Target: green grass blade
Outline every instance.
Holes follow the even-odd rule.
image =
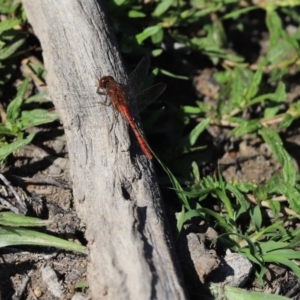
[[[29,83],[29,79],[27,77],[22,83],[18,90],[18,92],[16,96],[11,102],[8,106],[7,111],[7,119],[11,124],[15,124],[16,121],[20,114],[20,109],[24,99],[25,94],[27,91]]]
[[[159,17],[167,11],[172,4],[178,2],[174,0],[162,0],[162,2],[161,0],[152,14],[155,17]]]
[[[173,78],[184,80],[189,80],[189,77],[185,76],[179,75],[174,74],[166,70],[162,69],[160,69],[160,72],[165,75],[170,77]]]
[[[261,83],[263,72],[262,67],[263,66],[259,65],[258,69],[254,75],[253,80],[252,80],[249,88],[247,92],[246,97],[247,99],[251,99],[256,95],[259,90],[259,86]]]
[[[139,11],[134,10],[130,10],[128,13],[128,17],[131,18],[142,18],[146,17],[146,14],[143,13]]]
[[[156,26],[152,26],[148,27],[145,29],[140,33],[136,35],[136,40],[138,44],[142,44],[143,41],[148,38],[157,33],[162,29],[160,25],[154,25]]]
[[[288,201],[291,208],[298,214],[300,214],[300,203],[299,201],[300,197],[300,193],[298,189],[290,185],[286,182],[283,182],[285,183],[281,185],[283,190],[282,192],[286,197]]]
[[[265,255],[264,256],[264,260],[267,262],[280,264],[284,265],[288,267],[294,272],[296,276],[300,279],[300,268],[292,261],[288,259],[281,255],[277,255],[270,253]]]
[[[17,19],[7,19],[9,20],[4,20],[0,22],[0,35],[5,31],[11,29],[16,26],[20,24],[21,21]]]
[[[246,200],[242,193],[233,185],[229,183],[226,183],[226,189],[233,193],[239,203],[242,207],[244,211],[247,211],[248,207],[249,209],[249,204]]]
[[[154,156],[163,169],[167,174],[172,184],[173,188],[177,191],[178,191],[177,194],[178,197],[188,210],[190,210],[191,209],[188,199],[184,193],[184,191],[180,184],[176,178],[168,168],[169,167],[165,166],[155,154],[156,153],[152,152]]]
[[[4,161],[7,157],[9,155],[15,151],[30,143],[33,139],[36,133],[31,133],[27,138],[18,140],[9,144],[1,146],[0,149],[0,163],[3,163]]]
[[[15,136],[15,134],[3,124],[0,123],[0,137],[1,137],[5,135]]]
[[[248,133],[251,133],[256,131],[261,128],[261,124],[259,121],[254,119],[246,122],[241,123],[240,125],[231,131],[231,135],[234,136],[238,137]],[[229,120],[233,120],[233,122],[235,118],[229,118]]]
[[[272,10],[268,10],[267,12],[266,19],[266,23],[270,35],[270,48],[272,48],[271,46],[274,45],[276,46],[279,40],[281,31],[282,31],[282,23],[280,18],[276,12],[277,11]]]
[[[185,209],[183,205],[182,208],[181,212],[175,214],[177,221],[177,229],[179,233],[180,233],[183,227],[185,220]]]
[[[7,46],[1,49],[0,50],[0,60],[3,60],[9,58],[14,53],[15,53],[18,48],[23,45],[26,40],[27,39],[19,39],[17,41],[7,45]]]
[[[179,152],[179,153],[184,152],[188,149],[195,144],[199,136],[205,129],[207,127],[211,120],[211,118],[207,118],[201,122],[195,126],[195,127],[188,135],[181,139],[181,141],[179,145],[178,144]]]
[[[10,212],[0,212],[0,224],[3,225],[8,226],[35,227],[45,226],[49,224],[49,220],[44,220],[37,218],[20,215]]]
[[[51,112],[47,110],[43,109],[33,109],[35,110],[27,111],[23,111],[21,115],[21,117],[18,121],[18,126],[21,130],[25,130],[34,126],[50,123],[59,119],[59,117],[55,112]]]
[[[284,300],[288,299],[288,298],[278,295],[262,293],[263,292],[249,291],[234,287],[229,286],[225,286],[222,284],[210,284],[209,286],[210,292],[214,295],[214,299],[238,300]]]
[[[276,131],[270,128],[264,128],[259,131],[259,133],[263,138],[266,143],[271,147],[272,152],[274,155],[276,160],[283,166],[285,162],[288,163],[287,154],[285,148],[284,150],[283,144],[279,135]],[[291,171],[291,163],[289,163],[289,171]]]
[[[0,226],[0,247],[12,246],[19,245],[31,245],[47,247],[53,247],[71,251],[79,252],[84,254],[88,254],[87,248],[81,245],[61,239],[50,235],[31,230],[23,228],[10,227],[6,226]]]
[[[261,228],[262,224],[262,215],[261,210],[259,205],[257,205],[253,207],[254,208],[250,210],[250,215],[251,219],[257,230],[259,230]]]

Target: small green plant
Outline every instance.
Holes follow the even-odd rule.
[[[275,217],[278,218],[279,213],[283,208],[276,199],[281,196],[285,198],[296,215],[300,215],[300,208],[298,199],[300,198],[300,189],[296,179],[296,170],[289,155],[285,149],[279,136],[274,130],[264,128],[259,131],[265,142],[269,144],[277,161],[282,165],[282,171],[272,176],[264,185],[260,185],[245,183],[234,183],[224,182],[221,175],[216,178],[208,176],[201,179],[199,169],[195,161],[192,166],[193,180],[194,184],[191,185],[188,191],[183,189],[181,185],[168,168],[159,161],[164,169],[167,173],[176,192],[183,205],[181,213],[177,213],[177,226],[179,233],[184,223],[195,217],[206,219],[210,224],[213,219],[214,227],[220,228],[220,238],[233,250],[244,254],[254,263],[258,265],[262,269],[257,274],[261,279],[266,270],[266,264],[272,262],[281,264],[291,268],[300,279],[300,270],[293,260],[300,259],[299,252],[295,250],[299,247],[298,229],[288,232],[283,226],[283,219],[269,226],[263,226],[261,209],[259,205],[262,202],[274,211]],[[221,213],[202,206],[200,203],[208,197],[218,199],[225,212]],[[253,207],[248,200],[252,194],[257,202]],[[245,214],[249,215],[249,224],[245,224]],[[291,215],[289,219],[294,218]],[[242,221],[239,220],[243,216]]]
[[[25,131],[35,126],[49,123],[54,121],[58,119],[58,115],[45,109],[32,109],[27,111],[22,109],[22,104],[27,103],[39,102],[44,98],[39,94],[25,99],[25,96],[28,89],[29,80],[25,79],[21,85],[15,98],[12,100],[7,109],[6,120],[4,124],[0,124],[0,162],[3,163],[9,154],[21,148],[32,141],[36,133],[32,133],[25,137]],[[6,139],[8,138],[15,137],[15,140],[11,142]]]
[[[130,53],[151,52],[153,56],[165,55],[161,45],[178,43],[184,49],[205,55],[215,67],[213,78],[220,88],[214,98],[215,107],[200,100],[193,105],[182,105],[181,109],[176,111],[177,120],[183,120],[183,125],[170,121],[159,131],[169,138],[169,143],[158,161],[168,176],[170,182],[182,206],[182,210],[176,214],[178,233],[182,230],[184,224],[194,218],[202,218],[209,224],[217,228],[220,240],[233,250],[243,254],[254,264],[257,278],[262,279],[270,262],[287,266],[300,278],[300,270],[295,261],[300,259],[298,252],[298,229],[284,229],[284,221],[299,218],[300,212],[299,197],[300,199],[299,173],[292,161],[291,156],[285,148],[281,136],[300,118],[300,105],[297,99],[287,101],[289,90],[289,74],[299,70],[300,46],[299,48],[300,32],[298,27],[292,32],[287,32],[287,24],[282,21],[284,16],[297,23],[300,17],[295,13],[294,6],[299,5],[299,1],[261,1],[258,6],[247,2],[242,5],[240,1],[152,1],[146,5],[139,1],[120,1],[112,3],[109,9],[121,14],[121,9],[126,8],[129,12],[113,24],[120,38],[123,52]],[[242,139],[247,134],[258,138],[269,146],[272,152],[272,157],[281,165],[281,170],[260,184],[245,182],[225,182],[220,171],[218,176],[201,176],[198,164],[201,159],[195,155],[202,148],[194,143],[205,129],[213,125],[225,126],[231,129],[229,137]],[[260,56],[259,60],[251,64],[240,54],[229,47],[227,21],[239,32],[247,35],[242,17],[254,11],[265,15],[264,24],[269,37],[264,56]],[[270,208],[275,216],[271,225],[264,222],[263,215],[264,206]],[[216,211],[203,205],[205,199],[212,199],[220,205],[220,210]],[[183,132],[184,125],[193,124],[201,120],[187,136],[181,138],[179,132]],[[281,211],[288,213],[285,217],[278,218]],[[170,75],[166,70],[159,70],[161,74]],[[123,35],[120,28],[131,33]],[[276,199],[286,199],[285,205]],[[176,141],[171,138],[176,131]],[[169,168],[162,161],[168,162]],[[155,120],[160,118],[157,113]]]
[[[31,143],[36,133],[26,134],[26,130],[36,126],[48,123],[57,119],[57,115],[41,109],[23,110],[23,103],[31,103],[36,101],[40,101],[43,97],[40,95],[29,97],[27,95],[29,80],[25,79],[19,88],[16,96],[8,105],[6,113],[2,110],[2,123],[0,123],[0,163],[4,163],[8,155],[28,144]],[[15,4],[10,1],[2,1],[0,5],[0,12],[4,13],[9,17],[5,20],[0,22],[0,95],[3,104],[6,95],[3,91],[4,86],[8,81],[12,79],[13,74],[18,66],[16,58],[19,55],[17,51],[25,44],[25,34],[21,29],[21,23],[26,19],[20,3]],[[18,15],[20,18],[9,18],[13,15]]]
[[[9,19],[0,22],[0,61],[2,68],[5,61],[6,60],[11,59],[17,50],[24,44],[25,40],[25,38],[24,33],[18,30],[13,29],[13,28],[18,26],[19,25],[21,21],[17,19]],[[3,84],[7,78],[3,78],[0,82],[0,84]]]
[[[36,218],[19,215],[9,212],[0,212],[0,247],[12,246],[19,245],[30,245],[48,247],[54,247],[62,249],[69,251],[73,251],[85,254],[88,254],[86,247],[75,243],[71,242],[46,234],[33,230],[28,229],[25,227],[40,227],[48,225],[50,221],[43,220]]]

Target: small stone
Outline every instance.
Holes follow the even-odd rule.
[[[40,298],[43,294],[40,288],[38,287],[36,288],[35,288],[33,292],[34,292],[34,295],[38,298]]]

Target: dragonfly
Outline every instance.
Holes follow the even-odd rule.
[[[148,159],[153,159],[152,155],[148,145],[141,133],[134,118],[138,112],[140,112],[148,105],[158,98],[163,93],[166,88],[166,84],[161,82],[154,85],[141,91],[139,91],[143,84],[147,76],[150,64],[150,60],[149,56],[144,56],[133,71],[129,76],[129,85],[130,89],[115,80],[113,76],[104,76],[100,78],[96,92],[101,95],[106,95],[110,101],[108,104],[99,102],[107,106],[112,104],[116,112],[121,114],[129,124],[139,144],[141,149]],[[137,99],[138,110],[132,112],[130,108],[134,106],[129,104],[134,98]],[[132,91],[132,94],[127,93],[127,91]],[[47,84],[43,84],[39,86],[47,86]]]
[[[108,75],[101,77],[99,81],[99,85],[97,89],[97,94],[105,94],[110,99],[110,103],[114,106],[115,110],[123,116],[126,120],[134,133],[137,140],[143,153],[151,160],[153,158],[151,152],[147,143],[141,133],[134,119],[134,114],[131,113],[129,102],[132,99],[126,93],[124,86],[116,81],[113,76]],[[129,83],[132,90],[136,91],[140,89],[147,75],[150,63],[150,59],[149,56],[144,56],[135,69],[129,76]],[[149,104],[156,99],[163,93],[166,88],[166,84],[161,82],[140,92],[136,95],[138,99],[140,99],[143,101],[139,101],[139,111],[141,111]]]

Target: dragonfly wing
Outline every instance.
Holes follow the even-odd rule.
[[[140,89],[144,82],[147,75],[150,63],[150,59],[149,56],[144,56],[139,63],[132,73],[129,76],[129,82],[133,92],[135,93]]]
[[[166,84],[161,82],[144,90],[136,94],[138,107],[139,112],[140,112],[146,108],[146,106],[147,106],[160,96],[163,93],[167,86]]]

